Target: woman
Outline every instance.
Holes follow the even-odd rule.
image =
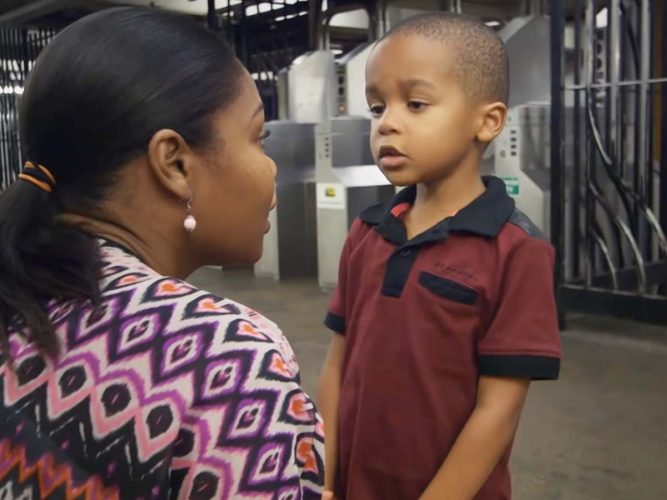
[[[255,262],[261,255],[268,214],[275,204],[275,163],[263,153],[263,106],[251,77],[221,40],[189,19],[153,10],[122,8],[102,11],[74,23],[51,41],[32,70],[21,103],[21,139],[28,162],[18,181],[0,195],[0,498],[319,498],[323,464],[321,422],[311,401],[300,389],[293,352],[277,326],[244,306],[199,290],[181,280],[201,266]]]

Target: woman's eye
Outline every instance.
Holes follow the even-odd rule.
[[[262,147],[263,149],[264,147],[264,141],[271,135],[271,131],[269,130],[264,130],[260,136],[259,138],[259,142]]]

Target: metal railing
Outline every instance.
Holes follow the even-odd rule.
[[[18,120],[18,107],[26,77],[38,55],[55,33],[51,30],[3,29],[0,32],[0,190],[4,189],[14,181],[22,165]]]
[[[551,1],[552,72],[551,155],[551,217],[552,241],[556,248],[558,293],[563,310],[578,310],[625,317],[667,325],[667,154],[661,146],[667,137],[663,121],[667,113],[667,70],[664,31],[665,2],[645,0],[575,0],[573,9],[566,17],[563,0]],[[565,129],[572,132],[573,144],[565,149]],[[565,164],[573,164],[571,171],[566,171]],[[565,31],[574,35],[566,40]],[[566,67],[573,69],[566,75]]]

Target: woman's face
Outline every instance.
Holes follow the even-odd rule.
[[[277,170],[275,163],[264,152],[262,142],[264,135],[264,112],[262,102],[254,82],[247,71],[243,70],[238,98],[214,117],[211,145],[202,152],[202,164],[191,187],[193,194],[192,211],[197,220],[197,229],[192,235],[197,251],[208,264],[232,265],[237,264],[252,264],[261,258],[263,247],[263,237],[269,231],[268,215],[276,204],[275,181]]]

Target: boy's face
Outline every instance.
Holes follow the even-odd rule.
[[[384,40],[377,45],[371,54],[366,68],[367,100],[372,115],[371,126],[371,146],[373,158],[390,182],[395,185],[405,185],[433,182],[447,176],[455,166],[480,153],[475,141],[483,118],[478,105],[471,103],[464,90],[463,83],[452,68],[454,59],[449,52],[451,48],[445,43],[416,35],[397,35]]]

